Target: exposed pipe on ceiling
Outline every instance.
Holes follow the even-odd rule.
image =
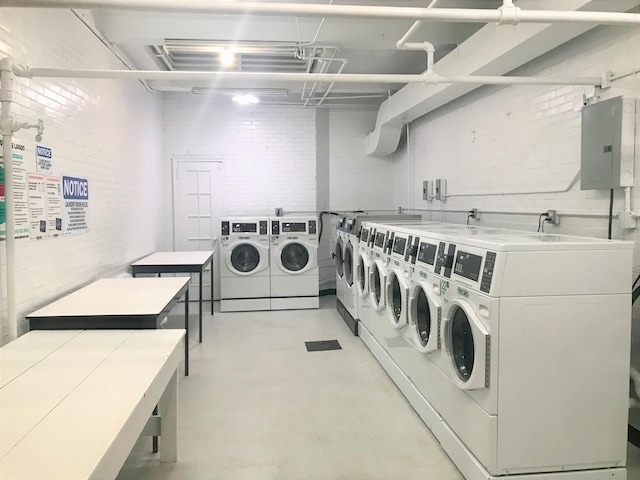
[[[406,45],[411,35],[412,35],[419,29],[423,22],[419,20],[414,23],[403,36],[400,40],[398,40],[396,44],[397,48],[401,49],[405,49],[405,45]],[[430,4],[425,8],[429,9],[435,7],[439,0],[432,0]]]
[[[504,6],[497,9],[462,9],[343,5],[241,2],[198,0],[134,0],[0,0],[0,7],[47,8],[111,9],[176,13],[224,14],[247,15],[286,15],[315,17],[376,18],[452,22],[493,23],[516,25],[520,23],[587,23],[613,25],[640,25],[640,14],[633,13],[572,11],[536,10],[523,10],[507,0]]]
[[[463,83],[501,85],[563,85],[602,86],[603,78],[587,77],[582,78],[570,77],[493,76],[441,76],[431,72],[420,74],[321,74],[266,72],[238,72],[230,71],[216,72],[194,71],[97,70],[83,69],[67,69],[20,67],[15,70],[17,76],[29,78],[79,78],[182,81],[187,80],[233,81],[252,80],[287,82],[300,82],[375,83],[403,84],[412,83],[432,84],[447,83]]]

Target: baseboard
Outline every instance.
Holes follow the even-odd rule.
[[[336,295],[337,290],[334,288],[332,289],[328,289],[320,290],[319,292],[319,296],[321,297],[323,296]]]

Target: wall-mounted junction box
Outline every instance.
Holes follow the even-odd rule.
[[[423,200],[427,200],[428,201],[432,200],[434,196],[433,189],[433,181],[426,180],[424,181],[423,182]]]
[[[633,185],[635,148],[635,134],[638,109],[636,100],[620,97],[587,105],[582,109],[581,162],[581,190],[606,190]]]
[[[444,200],[446,196],[446,179],[436,179],[435,182],[435,188],[434,186],[435,196],[436,200]]]

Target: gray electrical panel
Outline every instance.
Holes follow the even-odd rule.
[[[582,109],[581,157],[581,190],[607,190],[621,187],[633,181],[634,146],[635,140],[635,100],[618,97],[586,106]]]

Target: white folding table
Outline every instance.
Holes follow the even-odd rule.
[[[31,331],[0,349],[0,478],[15,480],[63,479],[68,480],[115,478],[139,437],[144,434],[161,436],[161,462],[177,461],[177,369],[181,360],[182,339],[186,332],[181,329],[164,330],[89,330]],[[160,417],[151,415],[156,404],[160,405]]]
[[[26,316],[30,324],[30,330],[97,329],[156,329],[184,294],[185,297],[185,329],[187,333],[184,339],[185,376],[189,375],[189,339],[188,278],[108,278],[98,280]]]
[[[211,275],[211,315],[214,315],[214,276],[213,261],[214,251],[178,251],[176,252],[157,252],[145,257],[131,265],[132,275],[135,278],[137,274],[152,273],[157,273],[160,277],[162,273],[199,273],[199,342],[202,343],[203,297],[203,277],[207,265],[210,265]]]

